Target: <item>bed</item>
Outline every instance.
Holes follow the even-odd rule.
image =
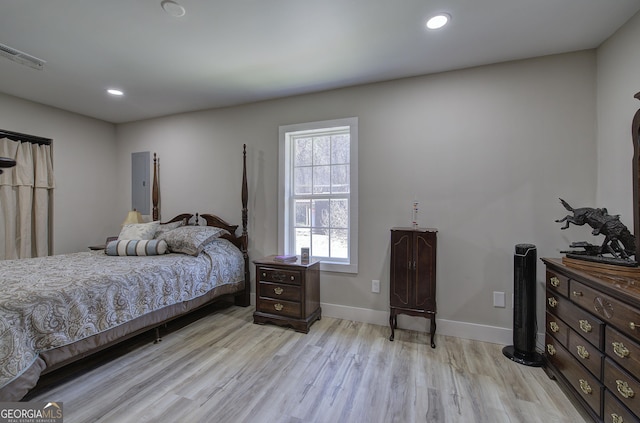
[[[106,249],[29,259],[0,261],[0,397],[0,401],[19,401],[36,385],[40,376],[148,330],[158,329],[164,323],[220,300],[233,300],[236,305],[249,306],[250,288],[247,222],[246,145],[243,150],[242,223],[241,235],[236,235],[237,227],[212,214],[181,214],[158,226],[154,239],[144,244],[165,245],[169,251],[165,254],[150,255],[152,250],[126,249],[133,243],[123,240],[110,242]],[[157,220],[158,208],[157,168],[154,156],[153,218]]]

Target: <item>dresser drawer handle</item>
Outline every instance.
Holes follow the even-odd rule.
[[[579,379],[579,382],[580,388],[584,394],[590,395],[592,393],[592,389],[586,380],[582,379]]]
[[[635,397],[634,396],[634,391],[629,387],[627,382],[620,380],[616,380],[617,389],[620,394],[626,399]]]
[[[592,331],[592,327],[588,321],[586,320],[579,320],[579,326],[582,331],[586,333],[590,333]]]
[[[558,301],[553,297],[549,297],[548,299],[548,303],[550,307],[554,308],[558,305]]]
[[[578,297],[583,296],[583,293],[580,291],[573,291],[572,293],[574,294],[572,295]]]
[[[629,327],[631,330],[635,330],[637,325],[633,322],[631,322],[629,323]]]
[[[577,348],[577,352],[579,356],[583,359],[588,359],[590,355],[589,353],[584,346],[580,345],[578,345]]]
[[[274,293],[277,295],[281,295],[283,292],[283,288],[279,287],[275,287],[277,288],[274,288]]]
[[[549,324],[550,328],[552,332],[557,333],[559,330],[559,326],[555,321],[551,321]]]
[[[550,284],[554,287],[558,287],[560,284],[560,280],[556,277],[555,276],[550,278]]]
[[[615,413],[611,413],[612,423],[624,423],[624,421],[623,417]]]
[[[556,354],[556,350],[554,346],[551,344],[547,344],[547,350],[549,354],[550,355],[552,356]]]
[[[621,342],[613,342],[612,344],[614,353],[621,358],[625,358],[625,357],[629,356],[630,352]]]
[[[295,277],[293,276],[291,276],[290,279],[291,281],[295,281]]]
[[[275,310],[280,311],[285,307],[282,304],[278,303],[277,303],[275,304],[274,305]]]
[[[261,276],[266,278],[266,274],[264,271],[262,274],[263,275]]]

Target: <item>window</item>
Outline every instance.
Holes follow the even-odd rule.
[[[357,273],[357,215],[358,211],[357,194],[357,142],[358,138],[357,117],[285,126],[280,127],[279,157],[280,161],[279,218],[279,248],[286,254],[299,254],[302,247],[310,248],[310,256],[322,259],[321,270]]]

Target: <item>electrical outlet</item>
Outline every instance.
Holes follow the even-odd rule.
[[[380,293],[380,281],[378,280],[372,280],[372,285],[371,289],[373,293]]]
[[[496,307],[504,308],[506,305],[505,292],[498,292],[494,291],[493,294],[493,306]]]

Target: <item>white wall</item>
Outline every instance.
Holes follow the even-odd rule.
[[[510,342],[512,308],[493,308],[492,291],[505,291],[510,299],[513,288],[513,250],[516,243],[532,243],[538,245],[538,257],[555,256],[572,241],[583,239],[580,229],[563,232],[553,220],[566,215],[557,197],[579,206],[593,204],[597,179],[596,142],[596,72],[595,51],[584,51],[350,88],[223,109],[189,113],[117,126],[117,184],[124,187],[130,179],[130,152],[156,151],[161,159],[161,184],[164,219],[181,212],[219,212],[223,218],[240,224],[240,165],[242,143],[248,144],[250,255],[255,258],[277,252],[278,125],[355,116],[359,117],[360,242],[359,275],[322,273],[321,298],[325,314],[353,318],[385,324],[388,317],[389,249],[389,228],[409,224],[411,204],[415,194],[420,202],[419,224],[439,229],[437,289],[439,332]],[[118,190],[115,203],[117,210],[127,210],[131,190]],[[427,328],[425,320],[406,318],[399,324]],[[539,289],[539,327],[544,327],[543,296]],[[371,279],[381,280],[381,294],[371,294]],[[538,277],[540,286],[545,276],[540,262]],[[478,330],[489,330],[484,336],[473,333]]]
[[[114,125],[0,93],[0,128],[11,131],[29,134],[53,139],[53,160],[55,179],[53,228],[54,244],[53,249],[55,254],[87,250],[87,246],[103,243],[106,237],[118,229],[118,218],[114,217],[114,200],[116,190],[121,189],[113,183],[117,172],[115,149],[115,129]],[[119,211],[120,220],[124,218],[127,209]]]
[[[632,171],[633,146],[631,135],[631,124],[633,116],[640,107],[640,102],[632,97],[640,91],[640,80],[639,76],[640,62],[640,49],[637,44],[640,39],[640,12],[632,18],[597,50],[597,79],[598,129],[597,133],[598,151],[597,207],[607,207],[611,214],[621,214],[621,219],[633,232]]]

